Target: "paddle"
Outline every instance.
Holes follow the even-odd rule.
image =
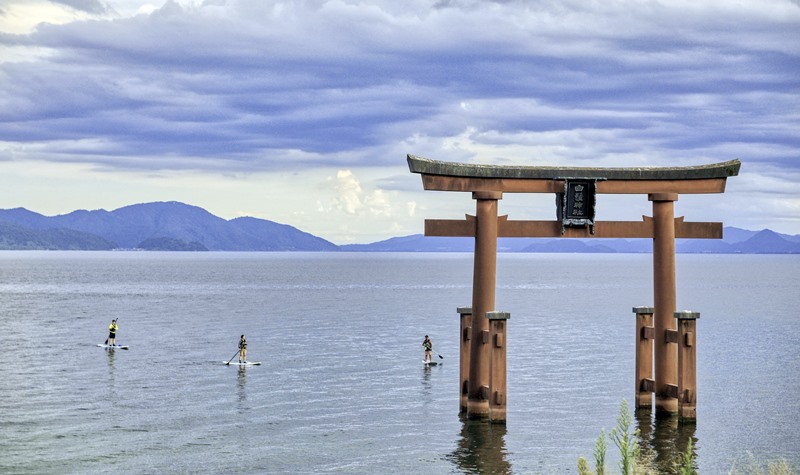
[[[443,356],[439,354],[434,352],[440,359],[443,359]]]
[[[226,363],[224,364],[229,365],[232,360],[239,354],[239,351],[237,351],[230,360]]]

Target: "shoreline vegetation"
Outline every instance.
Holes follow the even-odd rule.
[[[617,424],[607,437],[604,429],[601,430],[593,451],[594,471],[589,467],[589,463],[585,457],[579,457],[577,464],[577,475],[609,475],[616,473],[607,465],[606,458],[608,446],[607,438],[611,439],[619,451],[618,472],[622,475],[656,475],[660,474],[699,475],[693,438],[689,437],[684,451],[677,454],[676,459],[658,462],[654,453],[642,444],[640,429],[633,429],[633,419],[626,400],[621,403]],[[798,475],[798,469],[785,460],[762,462],[750,453],[744,463],[732,463],[726,475]]]

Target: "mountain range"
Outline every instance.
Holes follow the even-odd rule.
[[[218,217],[199,207],[177,202],[154,202],[127,206],[112,211],[100,210],[78,210],[67,214],[49,217],[22,208],[0,209],[0,250],[99,250],[132,249],[171,251],[296,251],[403,252],[469,252],[473,251],[474,239],[468,238],[427,237],[417,234],[366,244],[338,245],[291,226],[257,218],[243,217],[228,220]],[[677,239],[676,253],[722,253],[793,254],[800,253],[800,235],[786,235],[769,230],[753,231],[725,226],[722,240],[699,240]],[[652,239],[571,239],[499,238],[498,252],[615,253],[652,252]]]
[[[0,249],[51,249],[84,250],[136,249],[155,250],[242,251],[337,251],[339,247],[328,241],[284,224],[248,217],[226,220],[218,217],[201,208],[177,202],[156,202],[128,206],[111,211],[101,210],[88,211],[80,210],[63,215],[49,217],[21,208],[0,210]]]

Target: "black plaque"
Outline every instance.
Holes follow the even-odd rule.
[[[596,180],[590,179],[564,179],[565,183],[565,192],[556,194],[557,212],[558,219],[562,224],[562,235],[566,227],[589,227],[591,234],[594,234],[596,184]]]

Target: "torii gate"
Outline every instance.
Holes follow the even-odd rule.
[[[470,418],[502,423],[506,421],[506,322],[510,315],[495,310],[497,237],[653,238],[654,307],[634,307],[637,316],[636,377],[636,407],[651,407],[654,392],[656,411],[679,415],[683,420],[696,418],[695,321],[699,313],[676,310],[675,238],[722,238],[722,222],[685,222],[683,217],[674,218],[674,204],[680,194],[724,193],[727,177],[739,175],[740,160],[694,167],[596,168],[474,165],[432,160],[408,154],[407,159],[411,173],[421,173],[424,190],[471,192],[476,204],[476,216],[467,215],[465,220],[425,220],[425,236],[475,237],[472,307],[457,309],[461,316],[461,374],[460,378],[461,410]],[[557,221],[512,221],[498,214],[498,203],[504,193],[555,193],[557,198]],[[595,222],[595,193],[610,194],[646,194],[653,203],[653,216],[639,221]]]

